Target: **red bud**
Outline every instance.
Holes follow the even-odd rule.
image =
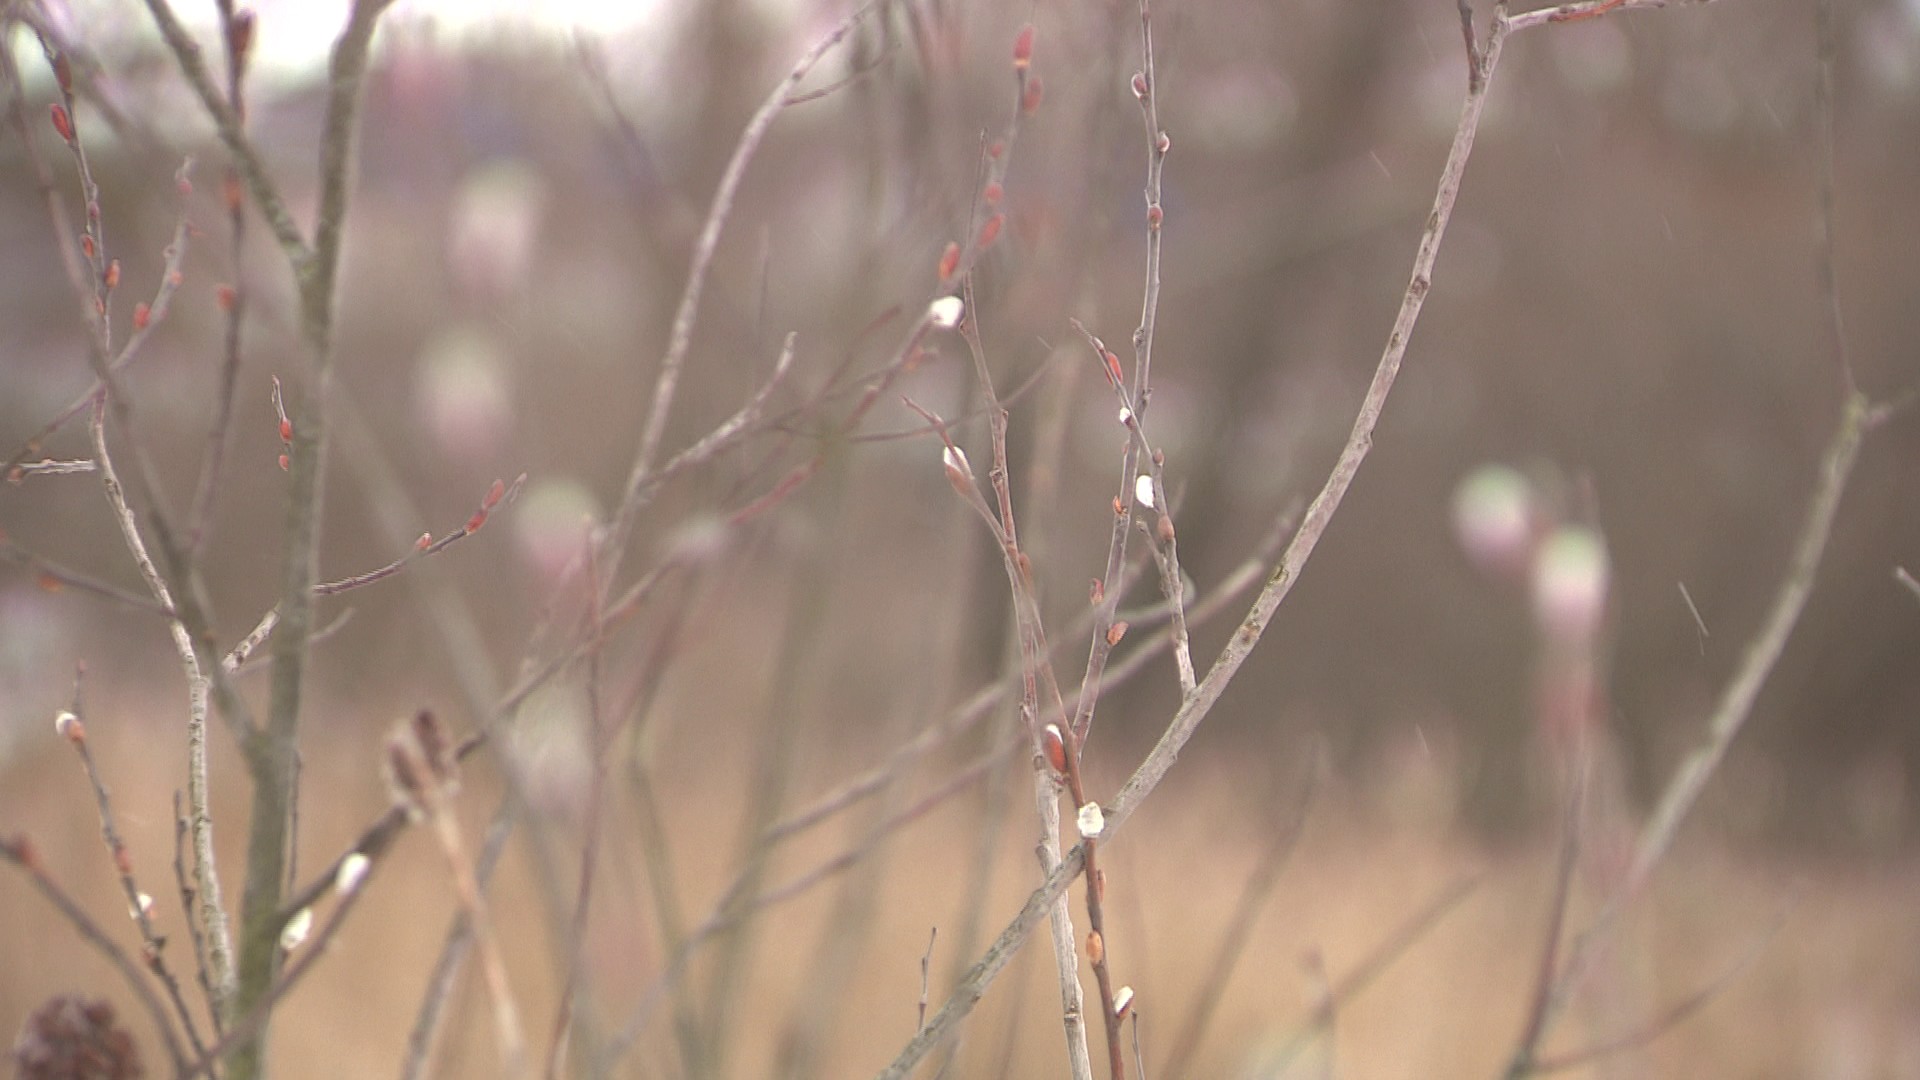
[[[216,301],[221,310],[229,312],[233,310],[237,297],[236,289],[231,284],[222,284],[216,287]]]
[[[69,58],[63,53],[56,53],[53,59],[53,68],[57,83],[63,95],[70,97],[73,92],[72,72]]]
[[[1030,115],[1036,112],[1042,100],[1043,94],[1043,83],[1039,75],[1031,75],[1028,80],[1022,99],[1022,108],[1023,112]]]
[[[116,259],[110,262],[103,275],[103,281],[106,288],[110,290],[116,288],[119,282],[121,273],[121,263]]]
[[[482,502],[482,510],[490,510],[499,504],[505,492],[505,486],[501,479],[495,478]]]
[[[977,241],[977,247],[983,250],[989,247],[998,236],[1004,224],[1005,215],[1001,213],[996,213],[983,224],[980,230]]]
[[[65,142],[72,143],[74,139],[74,130],[71,118],[65,106],[59,103],[53,103],[50,108],[51,122],[56,131]]]
[[[1013,62],[1016,70],[1023,70],[1030,66],[1035,36],[1035,27],[1029,23],[1018,32],[1013,48]]]
[[[149,305],[145,302],[140,302],[135,306],[132,317],[133,328],[137,331],[146,329],[150,322],[151,314]]]
[[[1041,740],[1045,757],[1056,772],[1065,773],[1067,765],[1066,753],[1060,729],[1057,725],[1049,724],[1043,731]]]
[[[279,433],[283,443],[290,443],[293,432],[293,428],[290,419],[284,418],[279,421]]]
[[[939,279],[943,282],[950,280],[958,268],[961,252],[958,243],[950,241],[945,247],[938,263]]]
[[[488,510],[483,509],[475,512],[466,524],[464,531],[468,534],[476,533],[486,523],[488,516]]]

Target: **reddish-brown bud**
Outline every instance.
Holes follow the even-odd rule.
[[[1175,529],[1173,521],[1169,515],[1163,513],[1158,516],[1156,524],[1156,535],[1160,543],[1164,545],[1172,542],[1175,538]]]
[[[116,868],[121,875],[131,875],[134,870],[130,853],[124,844],[118,844],[113,849],[113,857]]]
[[[53,58],[53,69],[57,84],[64,96],[71,97],[73,90],[72,72],[70,61],[64,53],[56,53]]]
[[[1123,515],[1126,511],[1125,505],[1119,496],[1115,496],[1112,501],[1112,508],[1116,517]]]
[[[1044,91],[1042,79],[1037,75],[1033,75],[1028,78],[1022,98],[1022,108],[1023,112],[1030,115],[1037,112],[1042,100]]]
[[[250,9],[243,8],[236,11],[228,29],[228,43],[229,53],[236,67],[244,66],[254,40],[256,24],[256,14]]]
[[[167,281],[169,286],[175,288],[179,287],[183,281],[183,277],[182,272],[176,269],[169,273]]]
[[[222,184],[222,196],[224,204],[230,212],[237,212],[242,206],[244,191],[238,172],[229,168],[224,174]]]
[[[149,304],[145,302],[136,303],[132,316],[132,327],[137,331],[145,330],[150,323],[151,313]]]
[[[283,472],[289,471],[290,465],[289,454],[283,453],[278,456],[278,465]]]
[[[1106,641],[1109,647],[1117,646],[1124,637],[1129,627],[1127,621],[1116,621],[1109,628],[1106,634]]]
[[[91,235],[83,235],[81,238],[81,245],[84,255],[90,260],[94,257],[96,249],[95,242]]]
[[[483,509],[475,512],[466,524],[463,530],[468,534],[476,533],[486,523],[488,516],[488,510]]]
[[[492,483],[482,502],[482,509],[491,510],[499,504],[505,493],[505,485],[501,479],[496,478]]]
[[[89,220],[96,223],[101,219],[101,210],[98,202],[90,200],[87,204],[86,211]]]
[[[279,435],[284,443],[290,443],[293,432],[293,427],[290,419],[282,418],[279,422]]]
[[[432,540],[432,534],[424,531],[415,542],[414,547],[416,551],[424,551],[431,546]]]
[[[1019,31],[1016,37],[1013,48],[1013,59],[1014,67],[1018,70],[1023,70],[1029,67],[1031,63],[1035,34],[1035,27],[1029,23]]]
[[[232,312],[237,298],[236,290],[233,285],[223,283],[216,287],[215,296],[218,305],[222,311]]]
[[[989,143],[987,150],[987,154],[990,159],[997,160],[1004,155],[1006,148],[1004,140],[996,139]]]
[[[1004,190],[1001,183],[994,181],[987,184],[983,191],[982,197],[987,206],[996,206],[1001,202],[1004,195]]]
[[[115,259],[110,262],[103,274],[103,282],[106,288],[110,290],[116,288],[119,283],[121,272],[121,265],[119,260]]]
[[[1097,606],[1104,601],[1104,583],[1099,579],[1093,579],[1090,584],[1089,595],[1090,605]]]
[[[1149,92],[1149,83],[1144,73],[1137,72],[1132,76],[1131,88],[1136,98],[1144,100]]]
[[[1162,130],[1157,134],[1155,147],[1158,153],[1164,156],[1170,151],[1171,143],[1170,137],[1166,131]]]
[[[1164,215],[1161,206],[1157,204],[1151,204],[1147,209],[1146,218],[1149,231],[1158,231],[1162,224]]]
[[[1042,742],[1043,752],[1050,766],[1057,772],[1064,774],[1067,768],[1067,758],[1062,734],[1058,725],[1048,724],[1042,732]]]
[[[957,271],[961,255],[961,250],[957,242],[949,241],[943,251],[938,264],[938,272],[939,280],[943,282],[950,280]]]
[[[50,108],[51,122],[57,133],[65,142],[72,143],[74,139],[74,130],[71,118],[65,106],[59,103],[53,103]]]
[[[1101,965],[1104,961],[1104,944],[1103,937],[1098,930],[1090,930],[1087,936],[1086,947],[1089,960],[1093,965]]]
[[[1001,232],[1006,216],[1002,213],[996,213],[981,226],[976,245],[978,249],[983,250],[991,246]]]
[[[36,872],[41,869],[40,857],[37,848],[25,834],[16,834],[11,838],[3,843],[15,860],[28,869]]]
[[[1123,384],[1124,380],[1120,362],[1117,356],[1112,351],[1106,351],[1103,355],[1105,363],[1106,373],[1112,384],[1117,387]]]
[[[44,572],[37,576],[37,585],[43,591],[49,593],[57,593],[63,590],[64,584],[59,578],[50,573]]]

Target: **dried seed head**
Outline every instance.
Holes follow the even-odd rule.
[[[48,1000],[28,1017],[13,1045],[10,1057],[19,1080],[68,1080],[80,1077],[101,1080],[133,1080],[144,1073],[132,1035],[117,1022],[111,1005],[103,1001],[91,1001],[72,995],[61,995]]]

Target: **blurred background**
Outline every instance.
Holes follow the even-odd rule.
[[[1224,989],[1185,1075],[1490,1076],[1512,1050],[1545,931],[1561,788],[1542,720],[1546,657],[1524,580],[1478,566],[1455,536],[1455,492],[1484,464],[1514,469],[1537,520],[1580,521],[1603,536],[1610,574],[1595,714],[1608,764],[1596,835],[1628,838],[1708,714],[1779,584],[1842,401],[1818,278],[1815,16],[1791,0],[1734,0],[1526,31],[1509,42],[1423,316],[1365,467],[1286,606],[1176,769],[1107,855],[1116,976],[1137,989],[1148,1075],[1164,1075],[1197,1001]],[[655,1010],[639,1014],[675,946],[735,880],[751,837],[878,764],[1007,669],[1013,624],[998,550],[948,485],[903,393],[948,418],[984,480],[991,449],[965,345],[946,334],[894,377],[886,365],[935,290],[940,250],[973,230],[984,147],[1015,111],[1010,43],[1030,20],[1044,96],[1010,148],[1003,235],[980,259],[973,312],[1009,416],[1013,491],[1067,688],[1077,685],[1087,584],[1103,570],[1123,434],[1075,317],[1121,354],[1140,318],[1146,137],[1127,81],[1140,64],[1136,6],[882,2],[812,74],[759,148],[721,241],[663,449],[688,447],[752,397],[792,333],[795,359],[749,438],[655,487],[613,588],[668,570],[601,653],[535,692],[472,765],[459,807],[474,848],[505,791],[522,810],[494,904],[537,1047],[551,1025],[587,820],[601,823],[582,1011],[603,1034],[640,1019],[626,1075],[864,1075],[913,1034],[925,953],[934,1005],[1035,881],[1029,762],[1011,754],[834,877],[701,951]],[[846,16],[843,4],[755,0],[500,12],[400,0],[376,38],[338,296],[338,381],[321,576],[358,574],[461,526],[495,478],[528,480],[486,529],[394,578],[323,602],[302,733],[301,866],[321,868],[389,803],[377,765],[388,725],[422,707],[477,729],[583,587],[577,556],[626,483],[700,224],[745,122],[799,54]],[[1164,449],[1185,567],[1204,600],[1325,480],[1392,323],[1465,87],[1454,5],[1159,1],[1154,8],[1167,215],[1149,433]],[[1636,1027],[1767,945],[1686,1025],[1590,1075],[1920,1077],[1920,863],[1920,601],[1893,573],[1920,566],[1920,423],[1901,412],[1867,440],[1802,623],[1678,847],[1551,1047],[1569,1051]],[[117,326],[155,289],[180,214],[195,227],[174,304],[125,376],[138,442],[176,511],[190,504],[217,408],[231,285],[243,296],[236,405],[204,569],[223,645],[239,640],[276,598],[284,508],[272,380],[307,391],[292,276],[256,215],[236,252],[221,194],[226,155],[143,10],[98,2],[48,14],[87,53],[80,114],[110,254],[123,262]],[[171,877],[171,792],[184,786],[183,683],[161,619],[48,576],[44,563],[141,591],[94,474],[0,486],[0,830],[33,835],[52,872],[131,942],[84,776],[51,725],[85,663],[85,720],[163,929],[185,942]],[[1900,399],[1920,383],[1920,4],[1837,4],[1835,266],[1855,375],[1875,400]],[[395,1073],[454,899],[438,849],[409,835],[322,966],[275,1021],[279,1076]],[[9,455],[90,386],[82,325],[19,129],[0,141],[0,440]],[[304,229],[312,219],[325,52],[346,5],[261,3],[247,121]],[[0,1029],[62,989],[132,999],[17,873],[0,881]],[[1001,706],[763,864],[762,888],[795,880],[936,792],[1015,729]],[[948,1075],[1059,1076],[1059,1022],[1043,945],[981,1004]],[[1149,748],[1179,700],[1165,657],[1102,696],[1088,776],[1107,799]],[[1480,884],[1325,1027],[1311,1024],[1325,991],[1457,880]],[[15,28],[28,131],[71,215],[81,211],[73,162],[45,119],[54,84],[34,36]],[[486,996],[470,972],[455,992],[439,1075],[492,1074]],[[226,732],[215,731],[221,870],[237,903],[248,783]],[[1300,841],[1244,927],[1229,912],[1304,817]],[[1203,669],[1246,607],[1193,629]],[[747,523],[728,520],[800,468],[807,482]],[[1604,866],[1577,879],[1576,924],[1606,897]],[[46,441],[52,458],[89,457],[83,421]],[[726,1049],[702,1066],[683,1035],[688,1019]],[[212,10],[185,11],[217,59]],[[1229,978],[1210,965],[1224,934],[1238,963]],[[189,154],[195,186],[183,202],[171,178]],[[1150,569],[1125,604],[1158,598]]]

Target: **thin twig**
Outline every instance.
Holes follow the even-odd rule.
[[[1113,836],[1161,780],[1253,648],[1310,557],[1371,447],[1372,436],[1395,380],[1430,285],[1434,264],[1470,155],[1493,72],[1509,31],[1506,10],[1500,5],[1479,62],[1482,76],[1467,94],[1449,155],[1441,175],[1433,207],[1416,254],[1412,277],[1381,358],[1339,458],[1249,612],[1209,672],[1183,702],[1164,735],[1106,810],[1106,837]],[[901,1080],[970,1013],[986,989],[1027,938],[1042,911],[1082,869],[1082,854],[1077,847],[1029,898],[1026,905],[971,969],[945,1005],[878,1076],[883,1080]]]
[[[189,757],[188,793],[199,910],[195,915],[206,937],[209,972],[216,994],[213,1004],[217,1012],[231,989],[233,974],[233,943],[216,868],[206,750],[206,723],[209,705],[209,683],[185,624],[177,618],[169,621],[169,631],[188,684],[187,734]],[[125,544],[155,600],[170,611],[175,606],[169,587],[152,561],[109,455],[105,429],[105,397],[96,405],[90,425],[95,458],[100,467],[104,490]]]
[[[1248,875],[1232,913],[1224,925],[1207,976],[1195,998],[1165,1063],[1164,1074],[1173,1078],[1185,1075],[1215,1009],[1223,998],[1239,959],[1244,955],[1249,934],[1260,911],[1302,835],[1322,769],[1319,754],[1310,757],[1299,797],[1291,803],[1283,823],[1270,823],[1266,830],[1270,838],[1253,870]]]
[[[1534,1060],[1528,1074],[1536,1076],[1583,1067],[1615,1054],[1643,1047],[1697,1013],[1716,999],[1740,975],[1755,963],[1775,939],[1793,909],[1794,903],[1790,900],[1778,913],[1775,918],[1739,956],[1697,990],[1669,1006],[1652,1019],[1636,1029],[1576,1050]]]
[[[768,95],[742,132],[714,195],[713,202],[697,240],[687,278],[655,382],[653,397],[624,493],[603,545],[606,580],[613,581],[628,539],[646,501],[642,490],[650,474],[675,398],[679,378],[692,343],[692,337],[706,281],[723,230],[748,167],[771,125],[810,70],[875,7],[877,0],[868,0],[802,55],[791,70]]]
[[[165,1007],[142,976],[139,969],[121,948],[46,872],[36,848],[26,836],[17,834],[10,837],[0,837],[0,858],[24,870],[42,896],[72,924],[81,937],[96,948],[120,974],[148,1012],[160,1034],[178,1074],[187,1068],[186,1058]]]
[[[81,707],[78,677],[76,680],[75,697],[71,711],[63,714],[55,726],[66,728],[61,733],[75,749],[95,798],[103,840],[129,907],[129,912],[141,936],[143,960],[165,989],[193,1052],[204,1053],[204,1047],[195,1019],[182,993],[180,984],[167,964],[163,952],[165,941],[156,931],[151,918],[152,897],[140,889],[134,874],[132,856],[116,825],[109,793],[93,757]]]

